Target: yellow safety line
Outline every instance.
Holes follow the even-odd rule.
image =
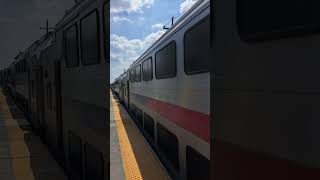
[[[126,113],[121,113],[120,108],[118,104],[113,97],[112,93],[110,93],[114,116],[116,124],[118,137],[120,146],[121,156],[123,164],[124,173],[127,180],[144,180],[142,179],[151,180],[163,180],[170,179],[158,160],[152,150],[144,139],[143,135],[139,131],[138,129],[127,114],[126,115],[127,118],[123,118],[120,116]]]

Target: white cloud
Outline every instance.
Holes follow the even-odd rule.
[[[132,22],[129,18],[118,16],[114,16],[113,18],[112,16],[112,21],[116,23],[119,22],[127,22],[131,23]]]
[[[111,66],[111,82],[122,73],[124,68],[126,69],[131,65],[133,61],[139,58],[145,50],[153,44],[160,36],[164,34],[165,30],[158,30],[160,31],[153,32],[141,39],[128,39],[128,38],[124,36],[120,36],[116,34],[111,34],[110,38],[111,52],[110,50]]]
[[[143,21],[145,20],[145,17],[138,17],[138,20]]]
[[[142,12],[142,8],[149,8],[154,4],[154,0],[111,0],[110,12],[113,13],[117,13],[126,12],[128,13],[137,12],[141,13]]]
[[[184,13],[192,7],[198,0],[184,0],[180,5],[180,13]]]
[[[163,24],[162,23],[159,23],[152,25],[152,28],[155,29],[159,29],[163,27]]]

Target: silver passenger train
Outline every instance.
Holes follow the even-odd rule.
[[[69,10],[57,24],[55,30],[44,35],[40,40],[36,41],[28,48],[17,56],[11,65],[0,72],[2,88],[7,89],[24,111],[30,121],[33,128],[41,137],[61,164],[65,168],[70,179],[103,180],[109,179],[109,127],[108,94],[106,94],[109,84],[109,0],[82,0]]]
[[[320,144],[319,139],[320,113],[319,109],[320,87],[319,55],[320,39],[319,29],[320,1],[310,0],[303,3],[297,1],[281,0],[262,0],[258,1],[240,0],[214,0],[211,23],[213,28],[211,32],[213,46],[212,59],[214,63],[212,79],[213,99],[211,128],[213,133],[211,135],[212,140],[211,149],[212,175],[213,179],[247,180],[320,179]]]
[[[210,143],[210,75],[209,69],[210,49],[210,0],[200,0],[187,12],[160,38],[131,65],[126,72],[119,76],[111,85],[111,87],[131,114],[136,123],[167,168],[168,171],[174,179],[209,179]]]

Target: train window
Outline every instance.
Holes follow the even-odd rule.
[[[244,0],[237,0],[237,19],[238,31],[241,38],[246,41],[255,41],[271,39],[277,39],[291,36],[304,35],[308,33],[312,33],[319,32],[319,22],[318,18],[320,14],[319,8],[320,4],[320,1],[316,0],[310,0],[303,2],[302,5],[300,1],[280,0],[282,1],[272,0],[262,0],[258,1]]]
[[[99,62],[99,41],[98,20],[98,12],[96,11],[91,12],[91,13],[81,20],[81,61],[83,65],[89,65],[98,64]]]
[[[34,99],[35,95],[35,82],[33,79],[31,82],[31,95]]]
[[[66,67],[75,67],[79,65],[78,50],[78,40],[77,36],[78,32],[77,25],[75,24],[66,30],[65,38],[67,39],[65,40],[66,46]]]
[[[52,107],[52,90],[51,83],[49,83],[49,108],[51,111]]]
[[[141,65],[137,65],[139,66],[136,66],[135,71],[135,81],[137,82],[141,82]]]
[[[154,138],[154,122],[153,118],[146,113],[144,113],[144,128],[148,134],[153,140]]]
[[[133,117],[133,120],[136,120],[136,114],[135,111],[136,113],[135,109],[135,105],[133,104],[131,104],[131,113]]]
[[[176,46],[175,41],[172,41],[160,50],[155,54],[155,71],[156,77],[157,79],[161,79],[175,77],[176,73]]]
[[[47,109],[49,109],[49,85],[48,83],[46,90],[46,100],[47,98],[46,102],[47,100],[46,106],[47,104]]]
[[[23,72],[26,72],[26,60],[24,58],[23,63]]]
[[[136,108],[136,115],[137,121],[142,128],[143,125],[143,114],[142,110],[137,107]]]
[[[208,72],[209,71],[210,51],[210,20],[209,15],[202,20],[187,31],[184,36],[184,67],[186,74],[193,74],[197,73]]]
[[[110,61],[109,48],[110,50],[110,28],[109,23],[110,25],[110,13],[109,11],[110,7],[110,3],[108,2],[109,3],[105,3],[104,8],[104,36],[105,42],[104,46],[105,54],[106,61],[108,62]]]
[[[187,146],[186,151],[187,169],[187,180],[188,180],[209,179],[210,171],[210,161],[205,157],[195,150],[189,146]]]
[[[63,35],[63,31],[62,29],[60,30],[56,33],[57,45],[57,56],[60,60],[61,57],[63,57],[63,52],[64,46],[63,39],[64,41]]]
[[[177,137],[163,126],[158,123],[157,124],[157,143],[159,147],[164,154],[176,170],[180,169],[179,168],[179,148],[178,141]]]
[[[81,175],[83,174],[81,173],[83,168],[82,167],[82,142],[80,137],[76,135],[71,132],[69,132],[69,157],[71,168],[72,169],[71,172],[72,172],[71,176],[72,178],[70,179],[82,179]]]
[[[153,79],[152,63],[152,59],[151,57],[149,58],[142,63],[143,80],[145,81],[149,81]]]
[[[135,71],[133,68],[130,72],[130,82],[133,82],[131,83],[135,82]]]
[[[104,178],[104,162],[102,153],[92,146],[88,144],[85,144],[85,175],[87,180],[103,180]]]

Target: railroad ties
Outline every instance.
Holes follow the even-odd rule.
[[[46,147],[41,141],[39,137],[34,135],[32,131],[29,123],[25,118],[22,112],[15,104],[10,96],[6,96],[4,91],[0,87],[0,180],[67,180],[67,178],[62,170],[53,158]]]

